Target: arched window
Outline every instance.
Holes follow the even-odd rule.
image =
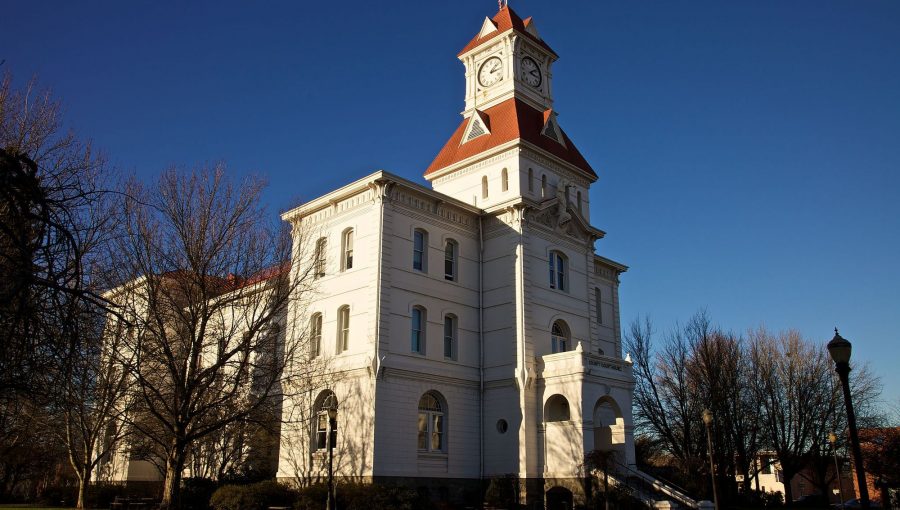
[[[435,392],[429,391],[422,396],[418,405],[418,427],[417,446],[419,451],[444,453],[445,449],[444,433],[445,435],[445,415],[446,411],[443,402],[443,398]]]
[[[533,193],[534,189],[534,185],[533,180],[534,178],[533,173],[533,169],[529,167],[528,172],[528,177],[527,175],[528,183],[528,191]]]
[[[413,269],[425,272],[427,267],[427,252],[428,236],[427,232],[421,229],[415,229],[413,236]]]
[[[567,400],[563,395],[555,394],[548,399],[545,405],[544,418],[545,416],[545,422],[553,422],[566,421],[570,420],[569,404]]]
[[[350,309],[348,305],[344,305],[338,309],[337,347],[336,352],[339,353],[346,351],[349,346],[350,324]]]
[[[541,180],[541,197],[546,199],[547,195],[547,179],[546,175],[542,175]]]
[[[444,357],[448,359],[456,359],[457,343],[457,319],[455,315],[449,314],[444,317],[443,349]]]
[[[411,351],[418,354],[423,355],[425,354],[425,338],[426,316],[426,310],[422,307],[416,306],[412,308],[411,321]]]
[[[582,195],[581,190],[577,191],[577,208],[580,213],[582,210]]]
[[[568,260],[560,251],[551,251],[549,254],[549,279],[550,287],[556,289],[564,291],[567,291]]]
[[[311,353],[313,357],[317,357],[321,355],[322,317],[321,313],[316,313],[311,317],[310,326],[310,341]]]
[[[487,199],[489,195],[488,190],[488,180],[487,176],[483,176],[481,181],[482,187],[482,199]]]
[[[445,258],[444,262],[445,272],[445,280],[451,281],[455,281],[457,273],[458,244],[453,239],[448,239],[445,244]]]
[[[551,330],[551,345],[553,353],[564,352],[571,350],[571,336],[568,326],[562,320],[558,320],[553,323]]]
[[[338,402],[334,393],[330,390],[325,390],[319,394],[315,402],[314,409],[316,418],[314,432],[314,445],[316,450],[326,449],[329,445],[327,440],[329,425],[331,430],[331,448],[336,447],[337,427],[337,419],[333,420],[329,423],[328,409],[338,410]]]
[[[317,240],[314,255],[314,261],[313,274],[315,280],[325,275],[327,241],[327,239],[323,237]]]
[[[353,267],[354,239],[354,230],[351,228],[345,230],[342,237],[342,271],[350,269]]]
[[[503,168],[501,174],[501,191],[504,192],[508,191],[508,170],[505,168]]]

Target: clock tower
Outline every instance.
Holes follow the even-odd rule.
[[[531,18],[522,19],[508,7],[503,7],[492,19],[485,18],[480,31],[458,55],[466,70],[466,112],[476,109],[485,109],[502,101],[515,97],[538,109],[544,110],[552,107],[551,82],[551,67],[558,55],[541,39]]]
[[[588,188],[598,177],[559,125],[553,105],[551,68],[558,56],[539,34],[531,17],[523,19],[505,5],[491,18],[485,18],[478,33],[457,55],[465,69],[465,106],[462,112],[463,120],[426,171],[425,176],[435,190],[486,210],[528,200],[536,202],[562,197],[585,218],[589,217]]]

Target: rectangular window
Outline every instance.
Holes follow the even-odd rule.
[[[338,321],[339,332],[338,343],[338,352],[342,352],[347,350],[349,345],[349,306],[344,306],[339,310]]]
[[[345,270],[352,269],[353,265],[354,239],[354,230],[350,230],[345,233],[344,246],[344,255],[343,266]]]
[[[325,270],[327,241],[325,238],[321,238],[317,241],[314,256],[314,263],[313,274],[315,280],[325,275]]]
[[[425,234],[421,231],[414,231],[414,238],[413,267],[415,270],[424,271],[425,253]]]
[[[602,311],[602,303],[601,298],[602,296],[600,288],[595,288],[596,316],[596,320],[598,324],[603,324]]]
[[[456,267],[457,249],[455,243],[451,241],[447,241],[445,248],[445,279],[449,281],[454,281],[456,274]]]
[[[411,339],[411,351],[420,354],[424,354],[424,350],[423,311],[418,308],[413,308],[412,312]]]
[[[557,255],[556,259],[557,263],[557,288],[561,290],[566,290],[565,281],[565,259],[562,257]]]
[[[443,416],[439,414],[433,414],[432,417],[433,421],[431,435],[431,450],[434,451],[439,452],[443,450],[443,446],[442,442],[443,436]]]
[[[444,358],[454,358],[454,348],[456,333],[456,322],[454,316],[446,316],[444,322]]]
[[[419,450],[427,450],[427,445],[426,441],[427,437],[427,432],[428,414],[421,411],[418,415],[418,429],[417,446]]]
[[[328,423],[328,416],[324,413],[320,413],[317,418],[316,443],[316,449],[322,449],[326,448],[327,429]]]
[[[321,345],[322,323],[322,317],[320,314],[316,314],[312,321],[310,334],[312,346],[312,353],[313,357],[317,357],[321,355]]]

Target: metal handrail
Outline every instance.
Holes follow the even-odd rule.
[[[613,463],[619,468],[625,469],[625,475],[630,475],[639,479],[649,490],[648,492],[665,494],[683,504],[692,508],[698,508],[697,500],[691,497],[687,491],[673,483],[661,478],[633,469],[617,460],[613,459]]]

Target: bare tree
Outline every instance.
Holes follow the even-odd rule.
[[[178,507],[178,488],[191,451],[200,440],[220,432],[238,422],[249,420],[297,387],[297,380],[307,380],[312,365],[299,362],[309,354],[306,337],[290,330],[295,321],[286,319],[290,303],[303,300],[309,291],[312,280],[309,268],[289,264],[293,250],[294,260],[301,260],[302,236],[296,231],[294,247],[285,229],[269,223],[259,202],[262,181],[250,178],[236,186],[229,182],[221,165],[211,169],[183,173],[173,169],[164,173],[155,187],[149,189],[133,182],[123,208],[124,230],[114,248],[124,261],[116,267],[115,279],[121,283],[113,298],[136,331],[127,348],[136,354],[129,370],[139,394],[139,419],[131,420],[132,427],[155,442],[165,458],[164,507]]]

